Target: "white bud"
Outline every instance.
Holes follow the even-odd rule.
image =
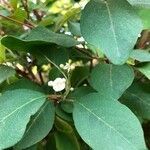
[[[72,87],[71,86],[70,91],[74,91],[74,88]]]
[[[86,85],[88,84],[83,84],[84,87],[88,86]]]
[[[65,65],[61,64],[58,66],[63,69],[65,67],[63,66]]]

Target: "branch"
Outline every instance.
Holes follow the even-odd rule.
[[[91,55],[93,54],[88,51],[82,48],[80,48],[76,47],[76,50],[80,51],[80,52],[85,54],[86,55],[90,58],[93,59],[99,59],[99,57]]]
[[[14,19],[6,16],[4,16],[0,14],[0,18],[1,17],[5,19],[16,23],[20,25],[23,25],[31,29],[35,27],[32,23],[32,26],[31,24],[27,24]]]

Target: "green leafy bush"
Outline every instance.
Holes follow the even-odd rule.
[[[7,149],[20,150],[24,149],[31,150],[114,150],[145,150],[150,149],[150,81],[150,23],[149,19],[150,7],[150,0],[92,0],[88,1],[84,0],[70,0],[66,1],[60,0],[28,0],[12,0],[8,1],[2,0],[0,6],[0,65],[0,150]]]

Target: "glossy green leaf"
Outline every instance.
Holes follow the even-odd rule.
[[[40,109],[31,119],[31,120],[28,125],[25,133],[23,137],[15,147],[17,149],[24,149],[33,145],[42,140],[49,132],[52,128],[54,121],[55,111],[53,103],[51,103],[47,101]]]
[[[132,53],[130,55],[130,57],[141,62],[150,62],[150,52],[143,50],[136,50],[132,51]]]
[[[150,1],[148,0],[127,0],[130,4],[137,7],[141,7],[150,8]]]
[[[16,90],[8,91],[2,94],[2,96],[0,96],[0,139],[0,149],[4,149],[14,145],[15,144],[20,141],[26,129],[26,126],[29,121],[31,116],[35,114],[42,105],[44,104],[46,96],[42,93],[35,91],[24,89],[18,89]]]
[[[113,101],[106,99],[106,97],[99,94],[90,94],[81,98],[77,101],[75,103],[73,115],[75,126],[78,132],[82,138],[92,149],[97,150],[115,150],[119,149],[126,150],[146,150],[145,146],[142,128],[138,120],[134,115],[128,108],[116,101]]]
[[[15,70],[12,68],[8,66],[2,65],[0,65],[0,83],[1,83],[10,77],[14,75],[15,75]]]
[[[34,46],[37,46],[45,44],[45,45],[56,44],[65,47],[71,47],[76,45],[79,44],[73,37],[66,35],[55,33],[51,31],[44,27],[40,27],[40,26],[35,28],[28,34],[29,35],[24,38],[23,39],[12,36],[7,36],[3,38],[2,39],[1,41],[3,45],[12,50],[26,50],[30,49]],[[12,44],[13,42],[13,46]]]
[[[147,64],[143,64],[137,67],[138,70],[143,74],[150,80],[150,63],[145,63]]]
[[[150,85],[148,84],[146,84],[138,82],[134,82],[131,87],[128,88],[121,98],[121,102],[127,106],[138,116],[144,119],[149,119],[150,121]]]
[[[91,86],[99,92],[112,98],[113,99],[118,99],[128,87],[132,84],[134,77],[134,73],[132,68],[126,65],[118,66],[110,64],[99,64],[101,65],[97,65],[93,70],[91,74],[91,77],[90,82]]]
[[[115,64],[122,64],[126,62],[136,42],[138,35],[141,31],[142,30],[142,26],[141,21],[134,10],[129,3],[125,0],[119,1],[121,0],[106,0],[108,1],[102,0],[91,0],[85,7],[82,13],[81,20],[81,32],[83,36],[88,43],[93,45],[104,52],[111,62]]]

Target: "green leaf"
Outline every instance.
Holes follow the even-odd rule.
[[[0,41],[0,63],[3,63],[5,61],[6,57],[5,52],[5,48],[1,43]]]
[[[130,53],[130,57],[141,62],[150,62],[150,52],[143,50],[133,50],[131,54]]]
[[[128,108],[116,101],[107,100],[106,97],[99,94],[90,94],[81,98],[77,101],[75,103],[73,115],[75,126],[78,132],[82,138],[92,149],[97,150],[115,150],[119,149],[126,150],[146,150],[145,146],[142,128],[138,120],[134,115]]]
[[[43,104],[44,104],[46,96],[42,93],[36,91],[24,89],[18,89],[16,90],[8,91],[3,94],[0,97],[0,140],[0,149],[4,149],[14,145],[15,144],[21,140],[26,128],[26,126],[30,119],[30,116],[34,115]]]
[[[56,112],[57,116],[58,116],[64,120],[69,121],[67,122],[72,122],[73,120],[72,119],[72,115],[67,113],[58,105],[56,108]]]
[[[14,75],[15,75],[15,70],[12,68],[4,65],[0,65],[0,83],[1,83],[10,77]]]
[[[73,133],[71,134],[69,134],[61,132],[57,132],[54,134],[56,145],[57,150],[80,150],[80,146],[77,140],[77,139]]]
[[[66,133],[72,133],[73,131],[73,130],[70,124],[68,123],[64,120],[58,117],[56,117],[55,122],[55,126],[58,131]]]
[[[148,0],[126,0],[132,5],[138,7],[150,8],[150,1]]]
[[[65,47],[71,47],[76,45],[79,44],[73,37],[67,35],[55,33],[51,31],[44,27],[42,27],[40,26],[35,28],[23,39],[12,36],[7,36],[3,38],[2,39],[1,41],[3,45],[12,50],[25,50],[32,49],[32,47],[41,45],[46,44],[44,45],[56,44]]]
[[[115,64],[122,64],[126,62],[136,42],[139,33],[141,32],[142,28],[141,20],[139,18],[136,14],[134,10],[129,3],[125,0],[119,1],[121,0],[106,0],[108,1],[100,0],[91,0],[85,7],[82,13],[81,20],[81,32],[83,36],[88,43],[93,45],[104,52],[111,62]]]
[[[150,27],[150,18],[149,20],[150,16],[150,9],[140,9],[138,13],[140,17],[142,20],[144,27],[144,29],[149,29]]]
[[[80,27],[80,23],[74,22],[69,21],[68,23],[68,27],[71,33],[76,36],[83,36],[81,34]]]
[[[91,86],[99,92],[112,98],[113,99],[118,99],[128,87],[132,84],[134,77],[134,73],[132,68],[126,65],[118,66],[110,64],[99,64],[101,65],[97,65],[93,70],[91,74],[91,78],[90,80]]]
[[[15,10],[17,8],[18,0],[10,0],[11,7],[12,6]]]
[[[44,104],[40,109],[31,119],[31,120],[28,125],[25,133],[23,137],[15,147],[17,149],[24,149],[33,145],[40,141],[49,133],[52,128],[54,120],[55,114],[55,109],[53,103],[52,103],[48,101],[44,103]]]
[[[134,82],[131,87],[128,88],[121,98],[121,102],[127,106],[138,116],[144,119],[149,119],[150,121],[150,108],[149,110],[150,106],[150,86],[149,84],[145,84],[140,82]]]
[[[32,81],[31,81],[27,79],[23,78],[21,79],[20,79],[13,83],[4,88],[3,91],[6,91],[11,90],[9,91],[16,89],[29,89],[35,91],[44,92],[44,90],[37,84]]]
[[[81,8],[79,7],[74,8],[76,7],[72,8],[68,11],[62,16],[60,17],[56,23],[54,31],[57,31],[61,29],[61,28],[65,23],[66,22],[72,18],[76,18],[74,17],[79,14],[81,10]]]
[[[73,111],[74,106],[73,105],[73,101],[75,101],[79,99],[79,98],[84,96],[90,93],[95,93],[98,91],[95,91],[92,87],[88,86],[84,86],[74,89],[74,91],[69,94],[68,99],[68,103],[67,101],[65,102],[66,101],[63,102],[62,100],[61,107],[64,111],[68,113],[72,113]]]
[[[24,10],[20,8],[17,8],[14,12],[12,16],[11,15],[12,18],[17,20],[21,22],[25,22],[24,21],[27,17],[27,12]]]
[[[24,150],[37,150],[37,145],[34,145],[30,147]]]
[[[71,83],[72,87],[76,87],[83,83],[83,81],[87,79],[90,73],[90,68],[86,66],[87,67],[76,67],[74,71],[72,73],[71,79]],[[80,73],[80,77],[79,75]]]
[[[150,80],[150,63],[146,63],[145,65],[145,63],[141,65],[136,68]]]

